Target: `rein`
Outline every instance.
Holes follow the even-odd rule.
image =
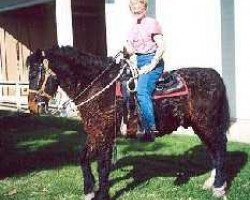
[[[87,87],[82,91],[75,97],[70,101],[75,101],[76,100],[80,97],[88,90],[93,86],[96,81],[98,81],[107,70],[110,69],[111,66],[108,67],[101,72],[88,86],[89,87]]]
[[[127,67],[128,63],[126,62],[120,70],[117,76],[106,86],[101,90],[86,100],[78,104],[75,105],[78,107],[80,107],[88,103],[99,96],[113,85],[121,76],[125,68]],[[97,78],[93,80],[89,86],[78,95],[77,95],[77,99],[78,98],[83,94],[98,80],[104,73],[103,71]],[[75,98],[71,100],[68,101],[74,101],[76,98]]]
[[[139,75],[138,73],[138,69],[135,64],[134,64],[129,60],[127,60],[129,67],[129,68],[131,72],[132,76],[127,82],[127,89],[130,93],[134,93],[136,91],[137,81]],[[131,89],[130,86],[130,82],[131,84],[133,80],[135,85],[134,89]]]
[[[87,87],[76,96],[75,97],[64,102],[63,105],[65,105],[71,102],[73,102],[78,108],[88,103],[99,96],[113,85],[121,76],[124,70],[127,66],[128,64],[130,67],[130,63],[129,65],[128,60],[126,60],[126,62],[120,70],[117,76],[106,86],[101,90],[86,100],[77,104],[74,101],[78,99],[79,98],[91,88],[94,84],[95,83],[102,77],[105,72],[109,70],[112,66],[113,65],[111,65],[101,72]],[[119,53],[113,58],[117,59],[120,56],[121,52],[117,52]]]

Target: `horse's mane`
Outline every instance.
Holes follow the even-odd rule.
[[[115,63],[114,59],[110,57],[93,55],[92,54],[84,53],[75,48],[68,46],[66,46],[60,47],[57,46],[47,50],[45,54],[48,59],[60,59],[60,60],[70,64],[69,67],[75,68],[75,70],[80,67],[82,69],[80,70],[87,69],[91,70],[91,71],[95,69],[97,70],[101,70],[105,68],[109,65]]]

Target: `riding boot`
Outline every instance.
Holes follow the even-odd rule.
[[[159,135],[159,131],[157,129],[155,125],[152,125],[150,129],[139,134],[137,134],[138,137],[137,138],[142,142],[154,142],[156,136]]]

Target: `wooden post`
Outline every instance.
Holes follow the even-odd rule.
[[[21,110],[21,93],[20,88],[21,90],[19,83],[19,82],[20,81],[16,82],[16,89],[15,87],[16,91],[16,104],[17,112],[20,112]]]
[[[67,46],[65,45],[73,46],[73,32],[72,17],[71,0],[56,0],[56,15],[57,33],[57,37],[58,45],[61,46]]]
[[[56,0],[56,14],[57,34],[57,41],[59,46],[67,46],[65,45],[73,46],[73,32],[72,15],[71,0]],[[58,100],[61,104],[65,103],[60,100],[62,99],[69,99],[66,95],[65,97],[65,93],[59,92],[62,90],[58,90],[58,92],[61,94],[56,96],[61,99]],[[60,104],[56,106],[59,108],[61,106]]]

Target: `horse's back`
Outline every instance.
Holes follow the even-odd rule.
[[[229,109],[226,94],[226,89],[220,74],[213,69],[209,68],[183,68],[176,70],[168,72],[170,73],[174,73],[179,75],[184,81],[188,89],[188,93],[184,95],[177,95],[169,97],[164,97],[155,99],[154,104],[155,113],[156,115],[157,127],[161,135],[169,134],[176,130],[180,126],[185,128],[192,127],[198,135],[203,135],[211,133],[226,132],[229,126]]]
[[[200,86],[203,90],[204,88],[208,90],[209,90],[217,88],[218,89],[225,89],[225,87],[222,79],[219,73],[215,70],[211,68],[201,68],[195,67],[193,68],[182,68],[174,71],[173,73],[177,73],[187,82],[188,86],[193,87],[199,88]]]
[[[185,80],[187,85],[189,89],[189,93],[190,99],[189,98],[190,112],[192,125],[200,129],[198,127],[202,126],[206,129],[212,129],[207,131],[215,130],[224,132],[228,130],[230,118],[229,113],[229,109],[228,102],[226,94],[226,89],[222,79],[219,73],[215,70],[211,68],[183,68],[178,70],[173,73],[178,73]]]

